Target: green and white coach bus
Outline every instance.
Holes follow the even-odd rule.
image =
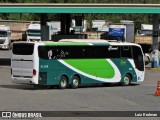
[[[143,53],[141,48],[139,45],[132,43],[108,42],[104,40],[95,40],[97,41],[89,40],[63,40],[59,42],[17,42],[13,43],[12,55],[11,62],[11,71],[12,81],[16,83],[24,83],[38,85],[58,85],[60,89],[64,89],[69,86],[73,88],[77,88],[81,84],[104,83],[120,83],[123,85],[128,85],[132,82],[140,82],[144,81],[144,77],[145,71],[144,66]]]

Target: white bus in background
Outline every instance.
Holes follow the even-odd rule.
[[[11,32],[10,27],[4,25],[0,25],[0,48],[5,49],[9,49],[10,48],[11,38]]]
[[[106,20],[92,20],[92,29],[93,31],[97,31],[108,32],[109,30],[109,22],[106,22]]]
[[[141,24],[141,30],[139,30],[137,31],[137,35],[142,36],[146,36],[144,35],[151,36],[152,36],[153,32],[153,25],[149,24]]]
[[[70,30],[70,31],[74,30],[74,32],[86,32],[87,30],[87,20],[82,20],[82,26],[76,26],[75,19],[72,19]]]
[[[40,24],[36,24],[38,23],[34,24],[30,24],[27,31],[27,39],[28,43],[30,41],[40,41],[41,39],[41,31]]]
[[[38,23],[32,23],[34,24],[30,24],[27,31],[27,41],[31,41],[29,42],[34,41],[41,41],[41,25]],[[57,34],[59,33],[61,28],[61,24],[60,21],[53,21],[45,23],[47,24],[45,28],[49,33],[49,39],[47,40],[52,40],[52,35]]]

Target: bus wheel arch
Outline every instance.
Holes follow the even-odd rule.
[[[71,88],[75,89],[79,87],[79,85],[81,82],[80,76],[76,74],[72,76],[71,83]]]
[[[121,84],[121,85],[125,86],[129,86],[131,84],[132,80],[132,74],[130,73],[126,73],[123,78]]]
[[[67,88],[68,84],[68,79],[67,75],[61,75],[59,79],[59,85],[58,85],[60,89],[64,89]]]

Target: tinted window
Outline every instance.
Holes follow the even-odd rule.
[[[95,49],[95,58],[106,58],[107,57],[108,45],[107,47],[105,46],[96,46]]]
[[[99,46],[95,47],[95,57],[98,58],[119,58],[120,56],[120,47],[116,46]]]
[[[95,55],[96,54],[95,51],[95,47],[93,46],[85,46],[82,48],[83,58],[96,58]]]
[[[120,47],[118,46],[107,46],[107,54],[106,58],[120,58]]]
[[[132,57],[132,55],[131,46],[121,46],[121,57],[133,58]]]
[[[38,49],[38,53],[40,58],[46,59],[50,58],[48,56],[48,47],[44,46],[39,46]]]
[[[41,58],[48,59],[79,59],[83,58],[81,59],[98,58],[119,58],[120,56],[120,47],[116,46],[59,46],[49,47],[43,46],[39,46],[38,49],[39,53],[39,57]]]
[[[52,53],[53,59],[60,59],[69,58],[69,54],[70,56],[69,51],[69,47],[65,46],[56,46],[54,47],[50,47],[49,50],[53,52]]]
[[[83,52],[82,46],[71,46],[70,49],[70,53],[69,51],[70,55],[70,58],[83,58],[82,53],[83,55],[82,51]]]
[[[32,55],[34,50],[34,44],[27,43],[23,44],[25,43],[13,43],[13,49],[12,50],[13,54],[20,55]]]
[[[63,46],[65,47],[59,46],[50,47],[48,46],[39,46],[38,49],[39,57],[45,59],[60,59],[69,58],[69,54],[70,56],[69,51],[69,47]]]

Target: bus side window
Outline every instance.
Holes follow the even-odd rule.
[[[96,46],[95,49],[95,58],[120,58],[120,47],[118,46]]]
[[[69,47],[65,46],[56,46],[55,48],[54,46],[53,53],[53,59],[65,59],[69,57]]]
[[[69,56],[68,54],[69,58],[79,59],[84,57],[82,57],[83,53],[83,49],[82,46],[72,46],[71,48],[70,46]]]
[[[94,58],[95,54],[94,56],[95,51],[94,46],[83,46],[83,50],[82,48],[83,54],[83,58]]]
[[[53,52],[53,59],[60,59],[60,49],[58,47],[54,47]]]
[[[49,47],[48,50],[48,59],[56,59],[56,47]]]
[[[49,48],[45,46],[39,46],[38,49],[38,53],[40,58],[45,59],[49,59],[48,54]]]
[[[106,53],[108,55],[105,57],[110,58],[120,58],[120,47],[118,46],[108,46]]]
[[[107,55],[108,47],[109,46],[95,46],[95,58],[109,58],[108,53]]]
[[[129,46],[121,46],[121,57],[132,58],[132,54],[131,47]]]

